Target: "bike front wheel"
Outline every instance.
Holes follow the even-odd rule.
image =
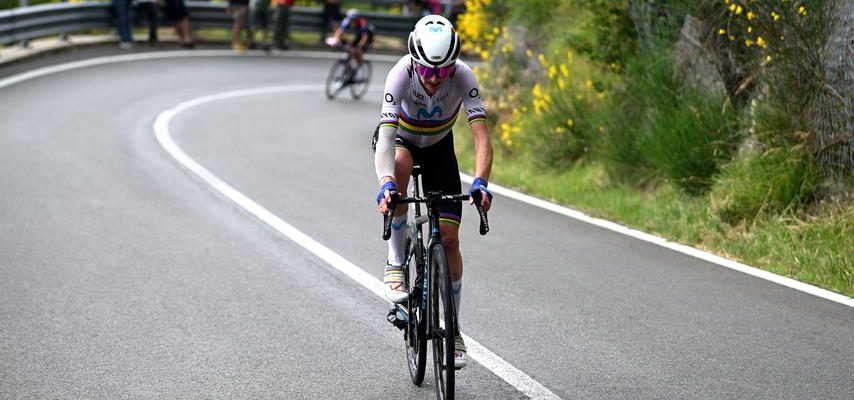
[[[353,75],[352,81],[350,85],[350,92],[353,99],[358,100],[366,94],[372,73],[372,66],[370,61],[364,60],[357,68]]]
[[[429,335],[432,341],[433,347],[434,378],[437,398],[439,400],[452,400],[454,396],[454,380],[455,376],[454,355],[454,347],[456,331],[456,325],[449,268],[445,248],[441,244],[437,244],[432,247],[430,255],[430,281],[428,285],[430,294],[428,302],[430,317]]]
[[[338,60],[331,67],[326,81],[325,90],[327,98],[331,100],[335,98],[340,91],[346,86],[347,70],[346,61],[342,60]]]
[[[411,293],[406,303],[408,318],[406,329],[405,342],[409,371],[413,384],[420,386],[423,382],[426,366],[427,339],[426,335],[427,323],[425,316],[426,306],[426,298],[424,297],[423,280],[424,251],[420,244],[407,239],[408,261],[405,270],[405,278]]]

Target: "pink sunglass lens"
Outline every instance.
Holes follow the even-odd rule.
[[[429,78],[435,74],[440,78],[444,78],[450,75],[454,70],[454,66],[451,66],[439,68],[432,68],[418,65],[416,68],[417,73],[424,78]]]

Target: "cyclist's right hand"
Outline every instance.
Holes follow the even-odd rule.
[[[340,39],[339,41],[336,37],[332,36],[333,37],[327,37],[325,41],[328,46],[333,47],[338,47],[340,44]]]
[[[393,181],[388,181],[383,184],[377,196],[377,203],[379,207],[380,212],[384,215],[388,212],[388,204],[392,201],[392,196],[397,193],[397,187]]]

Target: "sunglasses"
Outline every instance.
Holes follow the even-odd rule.
[[[420,65],[416,64],[415,67],[416,72],[424,79],[428,79],[435,74],[441,79],[445,78],[450,75],[455,71],[455,65],[437,68],[433,68]]]

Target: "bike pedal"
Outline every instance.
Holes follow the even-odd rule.
[[[392,307],[387,314],[386,320],[399,329],[404,330],[406,326],[406,322],[398,317],[397,307]]]

